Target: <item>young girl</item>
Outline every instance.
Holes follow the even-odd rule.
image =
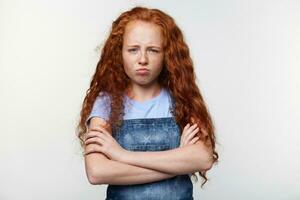
[[[218,159],[218,155],[215,149],[215,140],[214,127],[209,113],[195,80],[196,78],[188,47],[183,38],[183,34],[170,16],[158,9],[150,9],[143,7],[137,7],[123,13],[113,22],[111,32],[102,50],[100,59],[83,103],[80,121],[78,127],[78,135],[81,145],[84,149],[86,173],[91,184],[108,184],[106,200],[134,200],[138,199],[153,200],[193,200],[193,186],[189,175],[199,172],[204,181],[201,188],[207,180],[206,173]]]

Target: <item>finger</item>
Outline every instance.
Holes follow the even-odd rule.
[[[96,126],[98,127],[93,127],[89,130],[92,131],[97,131],[101,132],[102,130],[101,126]]]
[[[189,133],[188,130],[190,127],[190,123],[188,123],[184,128],[181,135],[180,142],[181,144],[185,144],[186,143],[185,140],[186,142],[186,137]]]
[[[188,136],[191,132],[192,134],[192,132],[196,127],[197,129],[197,124],[195,124],[191,126],[187,129],[189,130],[186,130],[186,136]]]
[[[191,131],[192,130],[188,130],[191,128],[191,124],[189,122],[184,128],[181,135],[181,139],[180,143],[185,144],[186,143],[186,139],[187,135],[189,135]]]
[[[192,124],[194,125],[190,126],[189,130],[191,130],[195,129],[198,125],[199,124]]]
[[[104,145],[102,144],[105,142],[103,138],[95,137],[91,138],[90,138],[85,141],[85,145],[92,144]]]
[[[104,127],[98,126],[100,127],[96,127],[91,130],[96,130],[105,134],[106,136],[111,137],[111,133],[107,131]]]
[[[103,141],[107,141],[108,140],[107,136],[103,133],[101,133],[103,132],[99,133],[94,137],[90,137],[93,138],[99,138],[103,140]],[[89,137],[89,139],[90,139],[90,138]]]
[[[186,131],[189,129],[190,125],[189,122],[184,128],[182,131],[182,135],[180,136],[185,136],[186,135]]]
[[[182,144],[184,147],[189,141],[189,139],[188,141],[186,136],[184,139],[183,137]]]
[[[97,137],[99,134],[100,133],[95,131],[91,131],[87,133],[86,134],[84,138],[84,140],[86,140],[92,137]]]
[[[180,140],[180,146],[184,146],[183,145],[185,141],[185,136],[184,138],[183,134]]]
[[[91,153],[96,153],[97,152],[102,153],[102,147],[99,145],[89,145],[89,147],[86,147],[84,154],[85,155],[87,155]]]
[[[183,146],[187,145],[189,142],[189,140],[186,140],[183,142]]]
[[[197,142],[199,139],[198,135],[197,137],[194,137],[189,143],[189,144],[193,144]]]
[[[199,127],[197,127],[197,128],[188,135],[187,134],[186,140],[191,140],[199,130]]]
[[[185,140],[186,136],[186,132],[182,132],[180,140],[180,144],[183,144]]]
[[[184,127],[183,131],[184,131],[190,127],[190,124],[189,123]]]
[[[196,126],[196,124],[195,124],[191,126],[183,133],[185,134],[182,134],[186,137],[190,134],[191,134],[194,129]]]
[[[105,129],[103,127],[103,131],[101,132],[103,132],[105,136],[110,137],[112,137],[111,133]]]
[[[95,131],[91,131],[87,133],[85,137],[85,141],[86,140],[93,137],[103,137],[101,138],[105,137],[103,138],[107,137],[103,132]]]

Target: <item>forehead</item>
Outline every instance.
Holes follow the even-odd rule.
[[[159,26],[152,23],[141,21],[132,21],[127,24],[125,28],[125,32],[123,38],[123,42],[126,44],[152,44],[161,45],[163,40],[163,37],[162,32]]]

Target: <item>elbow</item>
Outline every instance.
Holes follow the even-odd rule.
[[[199,171],[207,171],[211,169],[214,163],[213,158],[211,155],[207,155],[206,157],[205,155],[205,160],[202,156],[201,160],[203,161],[200,163]]]
[[[86,175],[87,173],[87,178],[90,184],[95,185],[99,185],[104,184],[104,183],[103,179],[104,180],[103,176],[100,175],[102,174],[99,174],[98,170],[92,169],[88,169]]]
[[[206,161],[204,168],[205,171],[207,171],[211,169],[213,165],[213,161],[211,160],[207,160],[209,161]]]
[[[196,151],[197,153],[195,153],[196,157],[195,159],[197,160],[198,166],[198,170],[201,171],[207,171],[211,169],[214,163],[213,153],[202,146],[201,145],[197,145],[196,148],[197,148]],[[198,153],[199,151],[201,153]]]
[[[101,184],[98,178],[92,175],[88,175],[87,178],[88,176],[88,180],[90,184],[95,185],[100,185]]]

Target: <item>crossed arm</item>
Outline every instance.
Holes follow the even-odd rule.
[[[178,148],[165,151],[149,152],[137,152],[125,151],[125,154],[118,159],[110,159],[103,153],[94,151],[94,152],[86,155],[85,157],[86,173],[91,184],[110,184],[125,185],[147,183],[161,180],[173,177],[177,175],[192,173],[198,171],[211,169],[212,159],[210,151],[199,141],[194,144],[188,145]],[[91,118],[90,128],[97,127],[105,124],[105,121],[99,118]],[[100,145],[96,144],[90,144],[86,146],[86,150],[96,149]]]
[[[210,169],[212,164],[212,159],[205,145],[203,145],[199,140],[194,144],[193,144],[165,151],[143,152],[136,152],[126,151],[125,156],[121,157],[119,161],[132,165],[161,171],[165,173],[180,175],[192,173],[199,171],[205,171]]]
[[[170,178],[176,176],[175,174],[170,174],[151,169],[136,166],[127,164],[120,162],[108,159],[106,156],[101,153],[93,153],[85,156],[85,163],[87,176],[90,183],[94,185],[102,184],[123,185],[127,185],[148,183],[162,180]],[[95,145],[94,143],[90,145]]]

